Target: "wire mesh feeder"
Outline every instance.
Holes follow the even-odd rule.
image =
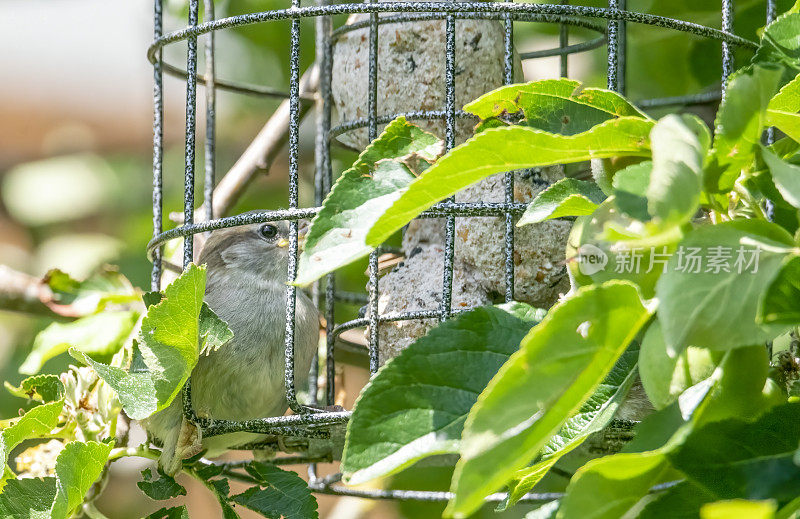
[[[607,9],[568,4],[568,0],[555,4],[496,2],[382,2],[327,4],[322,0],[308,7],[295,0],[285,9],[214,19],[214,0],[204,0],[204,22],[199,22],[199,0],[189,0],[188,27],[164,35],[162,31],[162,0],[154,0],[154,42],[147,53],[154,70],[153,213],[154,236],[148,246],[153,258],[152,289],[160,289],[165,241],[221,228],[282,219],[290,222],[290,260],[286,280],[293,281],[297,272],[298,220],[315,216],[319,207],[299,208],[298,186],[299,126],[304,109],[313,101],[316,109],[315,170],[315,202],[318,207],[334,181],[330,150],[334,137],[366,127],[369,140],[376,138],[379,126],[402,114],[411,120],[445,121],[445,148],[454,147],[457,118],[467,115],[456,108],[456,20],[475,19],[499,20],[503,27],[503,83],[514,82],[513,32],[516,24],[534,22],[560,24],[558,48],[519,54],[521,61],[560,55],[561,76],[566,76],[569,55],[607,45],[607,88],[626,93],[626,23],[633,23],[668,28],[721,42],[723,91],[642,101],[641,108],[712,102],[724,97],[724,82],[733,69],[731,46],[756,47],[755,43],[735,35],[732,30],[733,0],[721,0],[721,30],[684,21],[626,10],[626,0],[609,0]],[[228,208],[215,212],[213,197],[215,182],[215,89],[221,89],[244,94],[276,97],[288,99],[287,123],[289,155],[288,209],[214,219]],[[312,366],[311,387],[318,388],[318,374],[324,370],[325,405],[334,404],[334,341],[344,331],[365,326],[369,328],[368,353],[371,374],[379,368],[378,323],[426,318],[446,320],[457,310],[451,309],[452,293],[455,223],[457,217],[488,216],[504,218],[503,264],[506,302],[514,299],[514,221],[526,205],[514,202],[514,172],[504,174],[505,192],[504,202],[457,203],[451,200],[440,202],[420,217],[445,218],[444,262],[441,301],[438,310],[380,314],[378,310],[378,251],[369,256],[368,316],[338,324],[335,320],[336,301],[352,301],[352,294],[336,291],[335,274],[329,274],[324,281],[324,298],[318,286],[313,290],[317,301],[324,300],[323,311],[327,325],[327,355]],[[286,286],[285,381],[287,399],[294,415],[242,421],[200,419],[192,412],[188,391],[184,395],[186,415],[208,436],[238,431],[276,434],[308,441],[305,457],[279,458],[278,462],[309,463],[309,485],[316,492],[378,499],[449,500],[451,493],[402,490],[357,490],[339,484],[341,475],[318,477],[316,462],[332,460],[331,443],[341,440],[341,432],[351,412],[323,412],[298,402],[294,380],[294,322],[296,287]],[[401,114],[378,113],[378,42],[380,25],[444,19],[445,23],[444,68],[444,107]],[[214,34],[216,30],[290,19],[290,50],[289,91],[285,93],[269,88],[218,79],[214,67]],[[164,111],[162,80],[165,73],[186,79],[184,192],[183,225],[163,232],[162,203],[162,166]],[[367,117],[331,126],[333,51],[334,38],[357,29],[368,29],[369,44]],[[197,83],[205,83],[206,119],[203,221],[195,223],[195,167]],[[300,20],[315,17],[318,87],[316,96],[302,92],[299,64]],[[162,47],[186,40],[188,49],[185,69],[163,62]],[[572,25],[596,30],[600,35],[585,42],[570,44],[568,29]],[[369,18],[332,30],[332,15],[366,13]],[[198,74],[198,37],[205,36],[205,75]],[[522,501],[543,502],[559,498],[560,494],[528,494]],[[183,268],[193,259],[193,239],[184,239]],[[766,21],[775,18],[775,0],[767,0]],[[311,391],[309,404],[317,405],[317,391]],[[489,500],[503,500],[504,494],[494,494]]]

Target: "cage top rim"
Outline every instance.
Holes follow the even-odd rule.
[[[568,25],[578,27],[603,34],[607,34],[607,29],[602,23],[581,17],[562,15],[554,15],[546,13],[511,13],[512,21],[535,23],[548,23]],[[424,12],[400,13],[392,13],[378,18],[377,22],[379,26],[416,21],[427,21],[445,19],[450,13],[441,11],[422,11]],[[485,20],[502,20],[508,14],[503,12],[475,12],[466,11],[455,14],[456,20],[480,19]],[[335,39],[347,33],[362,29],[368,29],[371,22],[369,18],[342,25],[333,30],[330,35],[331,39]]]
[[[149,256],[158,247],[170,240],[219,229],[271,221],[296,220],[312,218],[319,212],[320,207],[284,209],[257,211],[203,221],[184,224],[160,233],[152,238],[146,247]],[[467,216],[501,216],[508,212],[519,214],[525,211],[527,205],[522,203],[475,202],[469,203],[441,202],[418,216],[422,218],[441,217],[446,215]]]
[[[520,59],[524,61],[554,56],[575,54],[592,50],[605,44],[607,40],[607,29],[601,24],[582,18],[536,13],[516,13],[512,15],[513,21],[529,23],[556,23],[578,27],[599,33],[598,37],[579,43],[567,46],[520,53]],[[289,93],[276,88],[220,79],[215,77],[213,81],[215,89],[253,96],[286,99],[290,97]],[[386,25],[443,19],[448,15],[443,12],[400,13],[380,17],[377,25]],[[502,20],[506,15],[502,13],[484,12],[464,12],[455,16],[459,20]],[[336,39],[349,32],[369,27],[369,19],[340,26],[330,34],[330,39]],[[185,80],[189,77],[186,70],[166,62],[162,59],[162,67],[164,72],[174,77]],[[314,96],[300,93],[300,101],[308,103],[314,102]],[[195,74],[197,82],[205,85],[208,81],[204,74]]]
[[[375,13],[388,12],[415,12],[419,13],[432,12],[461,13],[480,12],[516,14],[535,13],[566,16],[576,16],[620,21],[655,26],[684,32],[738,46],[754,49],[758,47],[757,43],[732,33],[698,24],[673,18],[619,9],[569,5],[513,3],[509,2],[488,2],[473,1],[469,2],[394,2],[352,3],[317,6],[296,7],[251,13],[218,19],[187,27],[168,33],[155,40],[148,49],[147,54],[148,60],[155,65],[158,61],[158,51],[168,44],[196,37],[216,30],[255,24],[263,22],[341,14]]]

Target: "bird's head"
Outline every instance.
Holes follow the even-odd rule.
[[[274,221],[214,230],[206,242],[200,255],[199,262],[207,265],[210,274],[255,276],[263,281],[285,283],[290,249],[290,234],[289,223],[285,221]],[[301,229],[300,233],[301,241],[305,231]]]

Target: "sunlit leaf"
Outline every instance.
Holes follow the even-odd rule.
[[[218,347],[229,340],[231,333],[220,319],[209,310],[202,312],[205,287],[205,267],[198,267],[192,264],[184,273],[165,289],[164,295],[160,302],[149,307],[141,325],[140,341],[135,345],[134,352],[143,365],[129,371],[121,368],[103,364],[74,349],[69,350],[75,358],[93,367],[97,372],[118,394],[124,409],[131,418],[142,419],[167,406],[180,391],[198,360],[201,349]]]
[[[785,326],[758,324],[756,320],[759,300],[791,252],[793,245],[792,237],[776,224],[756,220],[741,220],[701,226],[689,233],[669,260],[666,271],[658,281],[656,290],[659,300],[659,318],[668,351],[676,355],[689,345],[721,350],[762,343],[775,337],[785,330]]]
[[[639,292],[634,285],[623,282],[609,282],[601,285],[582,288],[573,296],[555,305],[540,324],[534,327],[522,341],[520,350],[509,359],[482,393],[467,419],[462,440],[461,456],[453,477],[452,489],[455,494],[448,507],[448,513],[461,518],[477,509],[486,497],[512,478],[516,471],[526,466],[548,441],[594,392],[651,314],[642,303]]]
[[[52,402],[63,398],[64,394],[64,387],[58,376],[49,374],[30,376],[23,380],[19,386],[15,387],[5,381],[5,388],[13,395],[22,398],[31,399],[43,403]]]
[[[793,257],[784,264],[764,295],[758,310],[757,321],[764,323],[778,323],[790,325],[797,325],[800,321],[800,306],[798,302],[800,298],[800,257]]]
[[[644,453],[621,453],[589,461],[578,471],[569,484],[566,497],[562,498],[558,518],[566,518],[579,517],[583,519],[617,519],[624,516],[649,490],[654,485],[663,481],[669,472],[669,466],[664,455],[660,450]]]
[[[653,122],[636,117],[621,117],[600,124],[585,132],[569,136],[557,135],[522,126],[503,127],[486,130],[451,151],[409,185],[407,189],[376,222],[367,233],[366,241],[369,246],[378,246],[409,221],[436,203],[466,187],[493,174],[519,169],[582,161],[594,158],[625,156],[649,156],[649,134]]]
[[[106,311],[96,314],[87,316],[68,323],[52,323],[35,337],[32,350],[19,369],[20,373],[29,374],[36,374],[49,359],[61,354],[72,348],[90,355],[110,356],[120,349],[131,334],[140,314],[135,311]]]
[[[700,511],[700,515],[701,519],[772,519],[775,515],[777,508],[775,502],[770,500],[754,501],[749,501],[741,499],[733,499],[735,500],[720,501],[703,505]]]
[[[510,85],[492,91],[465,105],[464,110],[485,120],[498,117],[501,123],[512,114],[521,115],[522,119],[517,123],[549,132],[565,135],[571,135],[585,131],[611,118],[629,116],[645,118],[647,117],[616,92],[594,88],[583,88],[578,81],[563,78],[536,81],[522,84]],[[492,120],[484,121],[478,131],[491,124]]]
[[[767,111],[767,123],[774,126],[796,141],[800,141],[800,74],[786,85],[770,100]],[[796,17],[800,22],[800,13]]]
[[[527,208],[517,224],[519,226],[543,221],[548,219],[566,216],[578,216],[591,214],[605,199],[605,195],[595,183],[570,178],[566,178],[558,181],[537,195]]]
[[[782,68],[769,64],[764,64],[745,68],[732,75],[729,81],[726,98],[721,105],[715,121],[716,130],[712,154],[712,162],[705,172],[705,187],[712,193],[730,191],[743,168],[748,168],[753,160],[753,154],[761,142],[761,136],[766,123],[766,110],[771,98],[779,90]]]
[[[57,426],[59,417],[64,403],[63,399],[34,407],[19,418],[14,420],[12,424],[0,431],[0,460],[4,464],[12,450],[24,440],[41,437],[48,434]]]
[[[510,355],[519,349],[520,342],[534,324],[541,320],[543,313],[520,302],[496,307],[482,307],[463,314],[438,326],[412,344],[397,357],[388,362],[361,393],[348,426],[347,439],[342,461],[342,470],[348,483],[355,484],[398,471],[425,457],[437,454],[458,453],[464,421],[481,392]]]
[[[682,223],[689,220],[697,211],[701,195],[704,156],[707,150],[700,141],[694,131],[704,123],[690,116],[668,115],[656,123],[650,136],[653,160],[652,172],[646,194],[648,202],[649,214],[667,223]]]
[[[636,377],[636,370],[639,348],[634,344],[621,357],[591,397],[584,403],[576,414],[568,419],[559,432],[550,439],[543,449],[536,463],[517,472],[509,485],[509,496],[504,506],[513,505],[536,485],[556,462],[581,444],[592,434],[603,429],[612,420],[627,394]]]
[[[796,208],[800,208],[800,166],[795,165],[781,159],[766,148],[762,146],[761,148],[762,156],[769,169],[776,187],[784,199]]]
[[[55,469],[56,475],[56,493],[51,512],[51,518],[56,519],[71,517],[74,512],[83,501],[84,497],[91,487],[100,476],[108,460],[108,455],[113,447],[112,443],[84,442],[73,441],[68,443],[58,456]]]
[[[661,409],[673,403],[682,392],[711,375],[720,359],[715,357],[714,353],[707,349],[690,346],[677,356],[670,356],[663,338],[660,322],[656,319],[648,328],[643,338],[639,358],[639,371],[644,388],[650,401],[656,409]]]
[[[416,178],[415,174],[435,160],[442,150],[442,143],[437,137],[406,121],[404,117],[399,117],[390,123],[379,137],[365,149],[350,169],[343,173],[323,203],[323,207],[312,221],[299,262],[299,270],[295,283],[302,286],[367,254],[374,249],[365,240],[366,233],[378,217],[400,196],[404,189]]]

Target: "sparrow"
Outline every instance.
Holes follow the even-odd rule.
[[[230,341],[215,351],[201,356],[191,374],[191,399],[194,412],[201,418],[233,420],[237,421],[283,415],[288,406],[285,394],[285,342],[286,282],[289,254],[289,224],[283,220],[215,230],[209,235],[197,262],[207,266],[207,276],[204,300],[217,315],[227,323],[234,335]],[[182,398],[180,394],[168,407],[146,419],[143,424],[151,437],[160,440],[163,446],[158,466],[167,474],[174,475],[181,469],[182,460],[206,449],[206,457],[215,457],[232,448],[264,439],[267,435],[239,432],[203,438],[200,431],[184,418]],[[295,319],[295,387],[303,387],[307,384],[310,367],[319,339],[319,313],[314,304],[302,291],[297,290]]]

